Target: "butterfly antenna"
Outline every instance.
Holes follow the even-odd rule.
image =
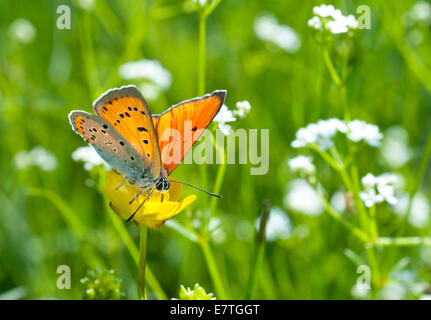
[[[127,220],[126,222],[129,222],[135,215],[140,209],[143,205],[150,197],[154,190],[156,190],[156,188],[155,188],[151,190],[146,198],[138,207],[134,212]]]
[[[169,182],[181,183],[182,184],[191,187],[208,194],[215,197],[219,198],[223,198],[223,196],[218,194],[207,191],[200,188],[192,185],[188,183],[176,180],[169,180]]]

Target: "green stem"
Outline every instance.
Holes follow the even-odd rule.
[[[431,131],[428,136],[427,143],[416,176],[414,180],[413,186],[410,191],[410,195],[409,200],[407,213],[405,217],[406,221],[408,217],[412,208],[413,200],[414,196],[417,192],[419,189],[423,179],[424,178],[427,166],[431,158]]]
[[[147,228],[145,225],[141,225],[140,234],[140,247],[139,254],[138,277],[138,289],[139,297],[144,300],[147,300],[147,297],[145,287],[145,279],[146,259],[147,237]]]
[[[321,198],[325,205],[326,210],[333,218],[351,231],[353,235],[354,235],[362,241],[364,242],[368,242],[369,238],[368,234],[363,231],[352,224],[340,215],[330,204],[327,200],[327,199],[322,196],[321,197]]]
[[[227,299],[227,297],[216,263],[209,243],[206,237],[201,237],[199,241],[200,246],[204,256],[214,287],[215,287],[216,295],[219,299],[223,300]]]
[[[136,265],[139,266],[139,258],[140,254],[134,242],[123,223],[118,217],[108,210],[107,213],[110,218],[112,223],[118,234],[124,243],[126,248],[131,256]],[[147,264],[146,269],[146,279],[149,287],[151,291],[155,294],[158,299],[163,300],[167,300],[168,298],[166,294],[156,278],[153,273],[149,266]]]
[[[377,239],[379,235],[378,230],[378,228],[376,218],[376,206],[374,205],[369,209],[370,215],[370,232],[371,236],[373,239]]]
[[[381,285],[381,278],[379,266],[375,249],[376,248],[372,245],[365,244],[366,251],[367,257],[370,265],[371,275],[371,280],[377,290],[373,290],[374,293],[380,289]]]
[[[251,264],[251,269],[250,271],[244,299],[248,300],[253,298],[256,284],[263,261],[266,240],[265,236],[266,226],[269,218],[271,205],[270,205],[269,201],[264,201],[264,209],[260,217],[259,229],[256,234],[256,247],[253,256]]]
[[[422,245],[431,246],[431,237],[398,237],[394,238],[388,237],[380,237],[376,239],[375,244],[377,246],[413,246]]]
[[[216,143],[216,139],[212,136],[213,141],[213,145],[215,145],[216,149],[216,156],[220,155],[219,156],[223,159],[222,163],[218,165],[218,169],[214,185],[213,192],[219,194],[222,186],[226,170],[226,155],[224,151],[224,148],[222,148]],[[217,203],[219,199],[215,197],[214,196],[211,200],[210,205],[210,216],[214,215]],[[207,229],[202,229],[205,230]]]
[[[337,86],[341,86],[342,85],[342,81],[337,72],[331,60],[327,47],[324,47],[323,50],[324,62],[325,60],[326,65],[331,76],[333,80],[336,84]]]
[[[206,72],[205,68],[206,68],[206,31],[206,20],[207,16],[200,12],[199,17],[199,56],[198,60],[199,65],[198,70],[198,92],[200,96],[205,94],[206,87],[205,82]]]
[[[131,256],[136,265],[139,266],[140,252],[139,252],[135,243],[131,237],[122,220],[120,219],[113,213],[108,204],[110,202],[105,198],[105,210],[111,221],[111,222],[120,238],[121,238],[127,250]],[[148,264],[145,271],[146,275],[146,281],[148,284],[148,286],[158,299],[163,300],[167,300],[168,298],[166,294],[156,278],[153,273]],[[104,178],[106,173],[101,169],[99,172],[99,190],[104,196],[105,194],[101,186],[105,184]]]

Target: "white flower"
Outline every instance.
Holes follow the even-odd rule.
[[[316,16],[313,16],[313,17],[309,19],[307,23],[309,27],[310,27],[317,30],[322,30],[322,23],[320,18]]]
[[[406,289],[401,283],[397,282],[391,282],[386,285],[380,292],[381,298],[385,300],[402,300],[406,294]]]
[[[299,129],[296,134],[296,139],[290,144],[294,148],[299,148],[304,147],[310,144],[315,143],[323,150],[329,149],[333,144],[332,137],[338,132],[344,133],[347,129],[344,121],[334,118],[324,120],[320,120],[316,123],[312,123],[308,125],[304,128]]]
[[[331,118],[326,120],[320,120],[316,123],[312,123],[303,128],[300,128],[296,133],[296,139],[290,144],[294,148],[299,148],[307,146],[310,144],[316,143],[320,149],[325,150],[329,149],[333,144],[332,138],[338,133],[347,134],[347,136],[351,141],[356,142],[364,141],[368,144],[376,147],[380,145],[380,140],[383,136],[376,125],[369,124],[361,120],[355,120],[347,122],[336,118]]]
[[[369,190],[361,191],[359,194],[359,195],[361,199],[364,203],[366,207],[372,207],[374,204],[383,202],[384,200],[383,196],[377,193],[375,189],[367,189]]]
[[[397,200],[394,195],[394,190],[393,186],[389,185],[378,185],[377,188],[378,191],[381,196],[383,197],[384,201],[388,202],[389,204],[393,205],[397,203]]]
[[[26,19],[20,18],[12,22],[9,28],[9,32],[12,38],[22,43],[27,44],[33,41],[36,35],[36,30],[32,23]]]
[[[411,205],[410,213],[407,220],[409,224],[416,228],[424,228],[428,226],[430,221],[430,212],[431,210],[429,201],[425,194],[419,191],[413,198]],[[403,192],[397,196],[398,202],[394,205],[392,207],[395,213],[400,216],[405,216],[409,208],[410,201],[410,197],[407,192]]]
[[[146,79],[151,81],[155,84],[159,86],[163,90],[167,90],[170,86],[172,81],[172,77],[169,71],[162,67],[162,65],[157,60],[151,60],[143,59],[138,61],[127,62],[119,67],[119,73],[122,78],[127,80],[134,79]]]
[[[255,19],[254,25],[254,29],[256,36],[260,39],[273,43],[282,49],[290,53],[293,53],[298,51],[301,45],[301,40],[299,36],[294,29],[286,25],[278,24],[277,19],[272,15],[265,15]]]
[[[224,103],[223,105],[218,113],[214,118],[213,120],[216,122],[233,122],[237,120],[233,114],[234,113],[230,110],[228,108]]]
[[[317,193],[310,185],[306,180],[302,179],[296,179],[288,183],[287,187],[288,191],[284,198],[284,202],[286,206],[291,209],[305,214],[311,216],[318,216],[323,212],[324,208],[322,201]]]
[[[237,120],[232,111],[228,109],[228,107],[227,106],[223,104],[223,105],[218,113],[214,118],[213,121],[217,123],[218,123],[218,129],[221,130],[224,135],[229,135],[231,130],[231,125],[227,124],[229,122],[233,122]]]
[[[313,7],[313,14],[314,14],[323,18],[331,17],[335,12],[336,11],[333,5],[327,5],[323,4],[320,6]]]
[[[375,176],[369,173],[361,179],[361,183],[364,188],[365,189],[358,194],[362,200],[367,207],[371,207],[377,203],[381,203],[385,201],[391,205],[395,205],[398,201],[394,194],[394,185],[397,181],[397,176],[392,174],[386,173],[379,176]]]
[[[343,20],[330,20],[332,21],[328,21],[327,25],[326,25],[328,29],[332,34],[336,34],[347,33],[349,30],[347,26],[345,24]]]
[[[358,23],[356,19],[353,15],[344,16],[339,9],[335,9],[333,5],[324,5],[313,8],[313,14],[316,14],[312,18],[308,20],[308,25],[312,28],[319,30],[323,30],[323,25],[325,25],[326,29],[333,34],[342,34],[358,28]],[[324,24],[322,23],[322,19],[326,23]]]
[[[251,110],[251,106],[249,102],[245,100],[246,101],[240,101],[236,103],[236,110],[233,111],[233,114],[241,119],[245,117],[250,111]]]
[[[349,16],[344,16],[343,19],[346,26],[350,29],[357,29],[359,25],[358,26],[358,21],[355,17],[354,15],[347,15]]]
[[[366,188],[373,188],[377,183],[377,181],[374,175],[370,173],[368,173],[368,174],[363,177],[362,177],[361,181],[362,185]]]
[[[408,221],[413,227],[420,228],[424,228],[429,225],[430,217],[430,204],[428,199],[423,193],[419,192],[414,196],[412,203],[411,211],[408,217]]]
[[[307,128],[300,128],[296,133],[296,138],[293,142],[292,140],[291,146],[294,148],[299,148],[307,146],[308,144],[316,142],[316,135]]]
[[[431,23],[431,4],[425,1],[418,1],[407,11],[403,17],[403,21],[406,25],[410,26],[416,23],[419,23],[425,25],[430,25]]]
[[[343,192],[338,191],[334,193],[331,198],[330,201],[331,206],[338,212],[342,212],[346,210],[347,204],[346,206],[346,201],[345,196]]]
[[[297,156],[297,157],[293,158],[288,161],[288,164],[291,170],[300,174],[311,175],[315,174],[315,167],[312,162],[312,157],[305,156],[301,155]]]
[[[88,146],[83,146],[85,147],[80,147],[75,150],[72,154],[72,159],[77,162],[84,162],[84,168],[85,170],[90,171],[95,167],[101,165],[103,165],[106,170],[109,170],[110,168],[92,147]]]
[[[158,99],[161,93],[161,89],[157,84],[147,82],[140,85],[139,86],[140,91],[145,98],[145,99],[150,101],[154,101]]]
[[[376,147],[380,147],[380,141],[383,137],[379,130],[379,128],[375,125],[369,124],[364,121],[360,120],[355,120],[347,122],[347,136],[350,140],[354,142],[365,141],[368,145]]]
[[[204,7],[206,5],[207,1],[208,0],[192,0],[192,2],[193,2],[200,5],[202,7]],[[210,3],[214,0],[210,0],[207,2],[211,2]]]
[[[409,142],[408,134],[406,130],[400,126],[392,126],[385,131],[385,137],[382,142],[382,145],[380,150],[380,154],[389,167],[396,169],[400,168],[406,164],[412,159],[413,153],[409,145],[408,140]]]
[[[93,9],[95,4],[95,0],[78,0],[78,5],[83,9],[87,11],[89,11]]]
[[[356,283],[352,288],[351,291],[351,295],[356,299],[365,299],[369,298],[371,291],[369,287],[360,283]]]
[[[37,146],[29,151],[22,150],[15,155],[13,161],[16,167],[20,170],[25,170],[32,166],[38,167],[40,169],[44,171],[54,171],[57,167],[57,160],[54,154],[40,146]]]
[[[289,238],[292,234],[293,228],[290,220],[286,212],[282,209],[278,207],[273,207],[270,211],[269,218],[266,225],[266,240],[270,242],[280,239],[281,240]],[[260,223],[260,216],[256,221],[256,227],[258,227]]]
[[[220,218],[216,217],[212,217],[209,222],[208,227],[209,232],[210,230],[211,237],[214,242],[220,244],[225,242],[227,237],[222,225]]]
[[[231,125],[224,123],[220,123],[218,124],[218,128],[225,136],[226,134],[226,136],[230,134],[232,127]]]

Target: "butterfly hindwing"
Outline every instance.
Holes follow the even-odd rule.
[[[82,111],[71,111],[69,117],[73,130],[83,137],[85,141],[91,145],[107,164],[119,171],[125,177],[134,177],[139,176],[148,171],[148,167],[138,153],[121,134],[118,133],[108,122],[103,120],[99,116]]]
[[[222,90],[218,90],[201,97],[185,101],[173,106],[161,114],[153,116],[153,123],[157,134],[159,147],[161,154],[161,161],[162,165],[167,171],[168,175],[176,168],[193,145],[198,139],[211,122],[220,109],[224,102],[226,91]],[[179,143],[182,147],[173,147],[172,151],[180,150],[178,155],[170,155],[168,160],[167,153],[163,152],[165,147],[174,140],[165,140],[163,134],[165,131],[165,136],[169,136],[169,130],[176,130],[181,136],[173,143]],[[191,131],[189,135],[185,132],[185,128]],[[191,137],[192,141],[184,141],[188,139],[187,135]],[[172,158],[181,160],[179,161],[171,161]]]
[[[160,153],[156,133],[153,124],[150,111],[144,99],[139,91],[132,85],[109,90],[93,103],[94,111],[124,137],[137,152],[145,163],[151,168],[153,177],[158,177],[160,173]]]

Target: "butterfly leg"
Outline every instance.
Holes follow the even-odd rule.
[[[126,178],[124,178],[121,182],[115,189],[116,190],[117,190],[123,185],[126,180]]]
[[[150,197],[154,190],[156,190],[156,188],[155,188],[153,189],[149,192],[149,193],[147,197],[138,207],[134,212],[127,220],[128,223],[135,215],[143,205]],[[150,184],[149,188],[151,186]]]
[[[131,204],[144,192],[151,186],[151,184],[147,186],[142,189],[142,190],[128,203]]]

